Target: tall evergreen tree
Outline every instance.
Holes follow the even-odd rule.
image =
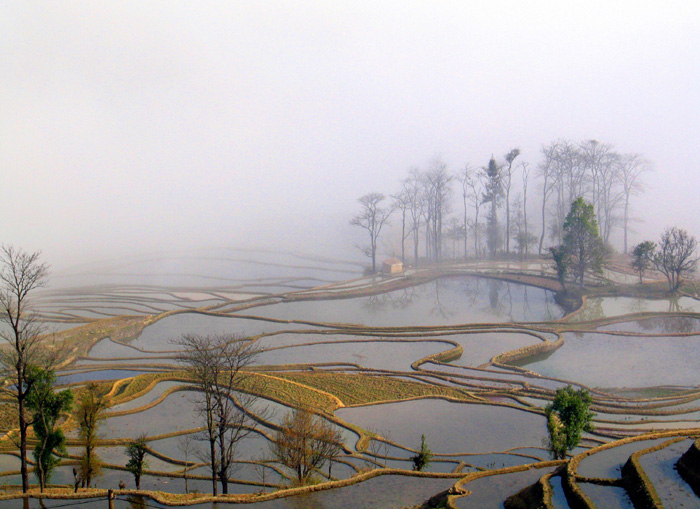
[[[483,168],[484,182],[484,191],[482,203],[490,203],[490,207],[487,219],[487,244],[491,258],[495,258],[496,253],[501,244],[502,238],[497,213],[498,209],[501,205],[504,195],[502,168],[495,160],[492,156],[487,167]]]

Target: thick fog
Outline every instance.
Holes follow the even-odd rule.
[[[454,172],[468,163],[478,167],[518,146],[534,170],[541,159],[540,147],[557,139],[598,140],[623,153],[641,153],[655,168],[645,176],[647,191],[633,200],[632,213],[645,221],[634,224],[633,241],[657,237],[666,226],[679,225],[700,237],[698,186],[700,123],[700,3],[608,1],[576,2],[365,2],[361,1],[273,2],[246,1],[220,2],[3,2],[0,22],[0,242],[43,252],[43,259],[55,265],[140,252],[211,246],[272,246],[358,258],[354,245],[362,235],[348,224],[360,196],[369,192],[394,193],[411,167],[425,168],[436,155]]]

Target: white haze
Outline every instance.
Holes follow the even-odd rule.
[[[517,146],[533,167],[540,161],[539,147],[558,138],[611,142],[620,153],[639,152],[654,163],[655,172],[647,176],[648,191],[634,202],[634,214],[644,219],[631,241],[657,237],[666,225],[679,225],[700,236],[698,185],[700,126],[700,4],[695,1],[476,2],[240,1],[212,2],[3,1],[0,24],[0,241],[30,250],[43,249],[45,261],[62,265],[97,257],[203,246],[269,246],[358,257],[353,247],[360,235],[347,224],[359,196],[372,191],[392,194],[411,166],[423,167],[437,154],[455,171],[468,162],[477,167]]]

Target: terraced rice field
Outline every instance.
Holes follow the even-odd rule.
[[[258,398],[247,410],[256,430],[239,443],[230,488],[238,503],[256,507],[413,507],[451,488],[450,507],[512,506],[526,495],[557,508],[585,504],[626,507],[639,503],[640,491],[668,505],[698,506],[691,484],[673,467],[700,436],[700,390],[697,373],[700,332],[700,302],[688,296],[678,300],[669,311],[669,302],[610,298],[588,299],[586,306],[570,316],[554,302],[555,283],[543,264],[471,264],[411,271],[396,277],[362,277],[358,265],[349,261],[321,260],[290,254],[221,251],[199,256],[133,260],[112,268],[94,267],[66,276],[37,299],[37,307],[64,347],[59,382],[80,391],[88,381],[98,381],[112,397],[112,406],[100,428],[98,454],[106,465],[96,487],[116,489],[120,481],[133,490],[133,479],[125,470],[124,442],[144,432],[148,442],[148,471],[142,482],[144,493],[118,492],[115,507],[126,507],[144,494],[152,507],[184,500],[185,477],[189,491],[199,492],[196,507],[214,507],[205,495],[211,488],[202,433],[201,396],[189,382],[178,359],[182,334],[235,334],[261,349],[241,390]],[[270,443],[284,417],[296,405],[307,405],[341,434],[344,451],[314,475],[323,490],[301,493],[289,489],[294,475],[272,456]],[[570,462],[551,462],[543,441],[547,434],[543,409],[553,399],[556,389],[568,384],[589,389],[594,398],[595,431],[585,436]],[[72,485],[72,467],[81,450],[73,420],[65,424],[70,446],[52,482]],[[5,485],[19,484],[15,444],[6,436],[1,443],[0,478]],[[422,434],[435,455],[427,471],[419,474],[410,471]],[[679,438],[657,451],[646,453],[634,465],[646,475],[630,475],[630,456]],[[2,413],[4,430],[13,428],[12,410],[5,403]],[[185,459],[182,448],[189,436],[193,448]],[[20,507],[20,500],[4,500],[3,507]],[[46,508],[61,502],[45,499]]]

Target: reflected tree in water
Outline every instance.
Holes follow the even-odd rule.
[[[375,295],[371,295],[363,300],[361,303],[361,308],[369,314],[373,315],[377,315],[381,314],[385,311],[389,304],[389,299],[388,294],[377,294]]]
[[[436,279],[434,282],[435,286],[434,299],[434,303],[430,310],[431,316],[438,316],[444,319],[454,315],[456,313],[449,309],[443,302],[440,297],[440,289],[446,284],[440,279]]]
[[[395,309],[406,309],[414,303],[414,299],[416,295],[416,290],[414,285],[409,287],[405,288],[399,293],[397,297],[392,297],[391,300],[392,307]]]
[[[642,331],[648,333],[660,332],[665,333],[689,334],[698,331],[698,319],[688,316],[672,316],[661,315],[636,321],[633,323]]]

